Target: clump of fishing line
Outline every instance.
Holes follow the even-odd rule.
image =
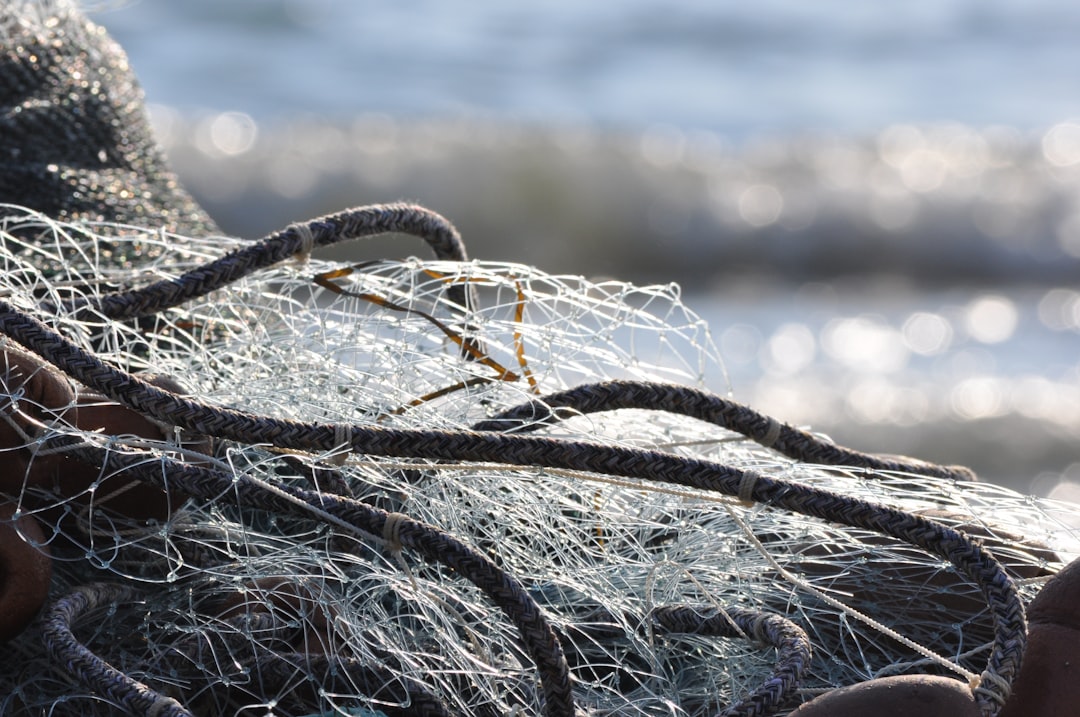
[[[860,499],[979,531],[997,558],[1028,581],[1018,588],[1026,600],[1076,547],[1069,508],[978,483],[915,471],[805,463],[760,444],[780,441],[779,428],[765,421],[755,438],[675,412],[633,408],[595,413],[551,405],[541,399],[569,388],[610,380],[701,388],[723,368],[705,325],[682,303],[676,287],[588,281],[515,264],[411,259],[350,266],[305,256],[315,242],[311,228],[282,230],[304,260],[280,260],[165,309],[123,319],[100,296],[172,281],[252,242],[181,237],[121,226],[66,225],[13,207],[2,220],[3,300],[124,373],[168,373],[201,402],[255,414],[339,427],[325,448],[302,450],[219,437],[212,457],[183,448],[184,430],[164,441],[105,438],[55,424],[35,439],[80,441],[107,456],[100,481],[59,497],[29,486],[6,497],[45,526],[55,565],[53,613],[71,615],[79,642],[118,671],[195,714],[354,715],[401,714],[421,703],[462,715],[537,713],[550,701],[520,632],[484,590],[455,570],[403,548],[395,524],[368,535],[334,512],[338,495],[438,528],[516,579],[548,620],[565,653],[576,708],[595,715],[709,715],[737,703],[774,677],[778,652],[762,643],[763,620],[736,621],[740,609],[780,616],[802,628],[814,650],[780,715],[817,691],[894,673],[937,672],[977,681],[990,653],[995,629],[981,590],[942,558],[871,530],[842,526],[751,500],[602,472],[467,458],[390,456],[356,449],[348,427],[457,432],[492,423],[505,435],[538,436],[675,455],[692,471],[702,461]],[[0,666],[5,694],[0,711],[111,715],[122,701],[100,687],[73,681],[46,647],[52,633],[35,624],[10,644]],[[131,454],[168,486],[182,470],[230,477],[213,496],[176,493],[176,508],[159,519],[135,520],[109,508],[98,490]],[[729,615],[734,637],[672,630],[674,609],[687,607],[698,616]],[[276,497],[260,507],[243,497],[261,489]],[[146,256],[134,276],[125,256]],[[318,509],[306,495],[327,496]]]

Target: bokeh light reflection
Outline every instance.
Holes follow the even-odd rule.
[[[828,355],[849,369],[871,373],[892,373],[905,368],[909,357],[909,351],[898,331],[877,317],[861,316],[857,317],[836,319],[829,321],[822,332],[822,345]]]
[[[967,420],[976,420],[990,418],[1000,415],[1003,411],[1004,405],[1001,382],[998,378],[991,376],[977,376],[962,381],[952,388],[950,395],[950,403],[955,413],[961,418]]]
[[[208,156],[219,157],[229,157],[243,154],[254,148],[258,135],[258,128],[254,119],[246,113],[231,111],[227,111],[205,118],[197,125],[195,133],[195,142],[198,149]]]
[[[915,312],[909,316],[903,324],[902,333],[904,343],[909,350],[924,356],[932,356],[940,354],[948,350],[952,342],[953,336],[952,324],[943,316],[937,313],[925,312]]]
[[[1037,308],[1038,316],[1042,324],[1048,328],[1057,331],[1080,331],[1080,292],[1064,288],[1054,288],[1047,292],[1039,302]]]
[[[847,393],[846,402],[848,413],[854,420],[874,424],[888,424],[900,426],[914,426],[926,419],[930,412],[930,401],[925,393],[917,389],[899,386],[885,379],[878,377],[868,377],[854,384]]]
[[[795,374],[812,363],[816,354],[816,340],[814,334],[804,323],[788,323],[779,327],[772,335],[763,348],[761,358],[765,370],[770,374],[783,376]]]
[[[1047,161],[1058,167],[1066,167],[1080,163],[1080,124],[1065,122],[1053,126],[1044,136],[1042,140],[1042,150]]]
[[[770,185],[752,185],[744,190],[740,195],[738,207],[740,216],[749,225],[760,228],[773,224],[779,219],[784,205],[783,197],[777,189]]]
[[[965,314],[965,328],[969,336],[976,341],[987,344],[1003,343],[1012,337],[1017,327],[1019,319],[1017,308],[1009,298],[995,294],[988,294],[976,298],[967,306]]]

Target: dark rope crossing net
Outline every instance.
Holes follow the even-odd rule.
[[[1022,665],[1026,635],[1024,606],[1052,574],[1079,552],[1073,508],[979,484],[967,469],[850,450],[711,391],[725,374],[706,327],[681,301],[677,288],[553,276],[533,267],[470,261],[460,235],[445,218],[412,204],[369,206],[294,224],[256,242],[218,237],[214,223],[179,186],[153,141],[137,84],[119,47],[66,0],[0,0],[0,201],[0,335],[0,715],[101,715],[283,717],[785,715],[822,691],[891,675],[934,674],[967,683],[984,715],[998,714]],[[390,232],[413,236],[403,255],[426,247],[435,258],[348,264],[310,258],[321,247]]]
[[[723,368],[703,323],[681,303],[676,289],[548,275],[532,267],[469,261],[456,231],[444,218],[413,205],[362,208],[288,227],[258,242],[171,235],[114,224],[66,224],[11,205],[2,209],[0,318],[5,364],[0,436],[9,466],[1,483],[9,545],[28,549],[52,569],[46,595],[6,630],[0,713],[59,715],[783,715],[823,690],[890,674],[946,674],[971,685],[985,715],[997,714],[1019,669],[1026,634],[1023,605],[1077,548],[1068,508],[975,482],[967,469],[859,453],[704,389]],[[309,258],[314,248],[388,231],[414,235],[431,246],[437,258],[347,265]],[[111,251],[145,257],[138,272],[100,253],[106,237]],[[7,585],[29,572],[24,561],[6,564]]]

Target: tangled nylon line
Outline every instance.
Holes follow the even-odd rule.
[[[21,510],[51,527],[65,593],[48,608],[39,628],[46,658],[20,640],[16,651],[67,668],[87,693],[59,698],[57,684],[22,671],[8,704],[82,713],[117,707],[135,715],[244,714],[257,707],[278,714],[579,714],[776,714],[797,704],[797,693],[938,663],[969,678],[985,715],[997,714],[1018,671],[1025,639],[1022,578],[1058,559],[971,516],[1007,502],[995,489],[971,484],[967,470],[858,453],[677,380],[699,378],[710,349],[671,291],[548,277],[528,267],[468,263],[458,234],[446,220],[417,206],[385,204],[323,217],[222,253],[223,243],[160,237],[175,248],[146,266],[153,279],[131,288],[130,271],[87,249],[100,245],[91,229],[60,226],[32,213],[8,212],[5,262],[10,288],[0,302],[0,332],[88,388],[173,430],[177,440],[157,444],[82,431],[55,420],[27,439],[35,457],[67,456],[98,468],[99,480],[75,495],[47,498],[30,486],[15,496]],[[440,261],[341,265],[284,262],[320,246],[387,231],[415,234],[433,246]],[[951,610],[951,633],[934,620],[902,616],[906,643],[866,612],[879,578],[857,574],[878,555],[909,604],[932,585],[929,613]],[[161,522],[140,523],[108,510],[107,498],[137,483],[158,486],[175,506]],[[1049,507],[1012,500],[1047,542],[1066,533]],[[35,226],[34,247],[68,257],[66,274],[46,276],[22,259]],[[152,368],[181,376],[193,394],[157,386],[135,372]],[[112,611],[90,638],[76,639],[73,623],[102,608]],[[213,456],[183,448],[193,434],[219,443]],[[935,584],[945,560],[967,579]],[[981,528],[995,554],[954,525]],[[127,230],[136,244],[155,241],[145,230]],[[102,571],[131,582],[102,582]]]

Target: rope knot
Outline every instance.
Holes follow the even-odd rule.
[[[303,266],[307,264],[310,259],[311,254],[316,244],[316,239],[310,224],[304,223],[294,223],[288,227],[299,236],[300,242],[300,247],[294,256],[294,259],[298,265]]]

